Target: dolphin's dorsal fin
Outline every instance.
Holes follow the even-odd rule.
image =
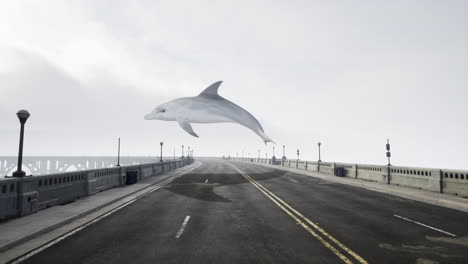
[[[218,91],[219,86],[222,84],[222,81],[219,81],[214,83],[208,87],[202,92],[198,95],[201,96],[211,96],[211,97],[215,96],[215,97],[219,96]]]

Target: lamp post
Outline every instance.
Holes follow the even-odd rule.
[[[390,157],[391,157],[390,146],[389,139],[387,139],[386,150],[387,150],[386,155],[388,159],[388,166],[391,166]]]
[[[299,161],[299,157],[300,153],[299,149],[297,149],[297,161]]]
[[[115,165],[119,167],[120,165],[120,138],[118,138],[118,156],[117,165]]]
[[[189,158],[191,153],[190,152],[190,146],[186,147],[188,148],[187,155],[188,159]]]
[[[21,110],[17,112],[17,116],[20,121],[21,125],[20,132],[20,136],[19,149],[18,160],[17,171],[16,171],[11,175],[14,177],[24,177],[26,172],[22,171],[23,146],[24,134],[24,125],[30,115],[30,113],[26,110]]]
[[[283,150],[282,161],[281,165],[284,166],[284,163],[286,159],[285,154],[285,145],[283,145]]]
[[[162,154],[163,156],[162,152],[163,154],[162,150],[163,146],[163,142],[160,142],[161,149],[160,150],[160,162],[163,162],[163,157]]]
[[[184,158],[184,145],[182,145],[182,153],[181,158]]]
[[[321,162],[321,142],[318,142],[319,157],[318,161]]]

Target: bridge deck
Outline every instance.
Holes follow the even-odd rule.
[[[364,189],[288,172],[247,164],[232,162],[232,166],[222,161],[204,161],[201,166],[131,203],[125,204],[121,209],[26,259],[25,263],[230,263],[415,263],[431,260],[443,263],[468,263],[468,213]]]

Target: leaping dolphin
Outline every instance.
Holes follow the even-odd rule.
[[[149,114],[145,115],[145,120],[154,120],[177,121],[181,127],[183,129],[194,137],[198,137],[191,127],[191,123],[215,123],[228,122],[237,123],[250,129],[262,138],[265,143],[270,142],[275,143],[265,134],[261,125],[255,117],[243,108],[224,98],[218,94],[218,89],[222,82],[218,81],[209,86],[197,96],[180,98],[163,104],[157,107]]]

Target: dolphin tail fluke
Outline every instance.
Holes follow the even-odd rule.
[[[270,142],[274,144],[276,144],[271,138],[264,133],[262,132],[259,133],[259,134],[263,140],[266,146],[268,142]]]

